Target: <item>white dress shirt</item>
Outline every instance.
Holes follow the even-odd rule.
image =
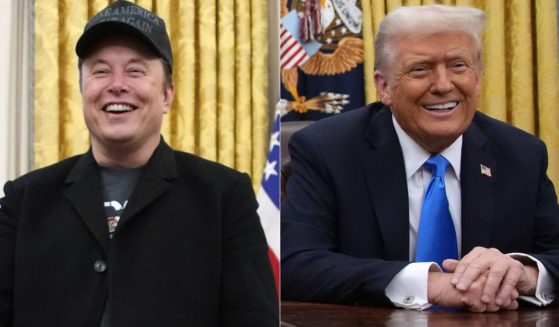
[[[395,306],[422,310],[431,306],[427,297],[427,280],[429,271],[442,271],[436,262],[414,262],[419,223],[424,195],[431,180],[431,172],[424,167],[424,163],[431,155],[411,138],[400,126],[393,115],[392,119],[402,150],[405,164],[409,204],[409,259],[411,263],[399,272],[392,280],[384,292]],[[457,238],[458,253],[461,253],[461,193],[460,180],[462,135],[452,144],[440,153],[450,162],[449,168],[445,172],[445,184],[450,213],[454,224]],[[539,271],[535,297],[521,296],[522,299],[540,306],[546,305],[552,302],[554,298],[552,280],[543,264],[533,257],[519,253],[512,253],[513,257],[533,261],[537,264]]]

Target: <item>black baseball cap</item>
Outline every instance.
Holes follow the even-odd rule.
[[[123,0],[118,0],[96,14],[86,25],[83,33],[77,42],[75,50],[79,58],[84,58],[99,39],[105,36],[123,33],[134,35],[145,41],[166,63],[172,73],[173,60],[170,40],[166,28],[165,22],[160,17],[149,11],[133,3]]]

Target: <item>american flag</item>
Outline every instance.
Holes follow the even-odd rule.
[[[301,41],[300,35],[301,31],[301,26],[300,19],[295,10],[293,10],[282,18],[280,26],[280,65],[281,69],[288,69],[302,65],[304,63],[319,50],[322,44],[313,40],[306,42]]]
[[[259,204],[258,212],[267,240],[269,247],[269,255],[276,282],[276,286],[279,292],[279,266],[280,244],[280,212],[279,208],[280,202],[280,180],[279,176],[280,138],[280,115],[278,110],[275,116],[275,120],[270,140],[268,157],[263,175],[261,187],[257,195],[257,199]]]
[[[488,177],[492,177],[491,170],[491,169],[483,164],[480,164],[481,174],[486,176]]]
[[[290,69],[298,66],[306,62],[309,58],[303,47],[284,26],[283,24],[280,24],[280,63],[281,69]]]

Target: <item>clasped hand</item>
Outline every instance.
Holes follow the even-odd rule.
[[[446,272],[429,272],[428,290],[429,302],[437,305],[462,308],[475,312],[495,312],[501,310],[514,310],[518,308],[517,299],[519,295],[534,295],[538,273],[536,265],[524,265],[519,261],[502,253],[498,249],[490,248],[476,247],[459,261],[448,259],[443,262],[443,266]]]

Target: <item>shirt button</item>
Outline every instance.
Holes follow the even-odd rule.
[[[94,264],[94,270],[97,272],[101,273],[105,271],[107,267],[105,262],[101,260],[96,260]]]

